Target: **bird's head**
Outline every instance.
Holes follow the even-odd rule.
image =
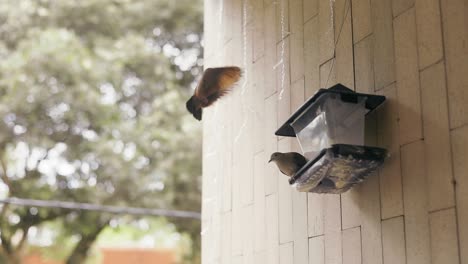
[[[200,121],[202,118],[202,109],[199,104],[194,98],[193,95],[186,103],[186,107],[189,112],[198,120]]]
[[[274,152],[273,154],[272,152],[269,162],[275,161],[275,162],[280,159],[283,154],[283,153],[278,152]]]

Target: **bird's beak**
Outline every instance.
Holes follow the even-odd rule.
[[[271,159],[267,162],[269,163],[273,160]]]

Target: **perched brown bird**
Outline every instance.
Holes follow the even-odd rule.
[[[186,103],[187,110],[198,120],[202,120],[202,109],[209,106],[214,103],[217,99],[226,94],[241,77],[241,70],[239,67],[232,66],[228,67],[210,68],[205,70],[203,76],[194,92],[194,94]]]
[[[306,158],[302,155],[298,153],[294,152],[290,152],[284,153],[276,152],[272,154],[269,162],[273,161],[274,162],[275,162],[281,172],[286,175],[290,177],[294,175],[298,170],[304,166],[307,162]]]

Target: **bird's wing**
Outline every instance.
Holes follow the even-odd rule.
[[[195,92],[199,98],[206,98],[208,101],[208,105],[212,103],[222,96],[229,92],[235,83],[240,79],[241,75],[241,68],[233,66],[231,67],[209,68],[205,71],[203,76]]]
[[[298,165],[298,169],[302,168],[307,162],[306,158],[302,155],[298,153],[294,153],[293,157],[294,163]]]
[[[218,78],[218,83],[219,89],[221,93],[224,93],[231,89],[234,84],[240,79],[241,75],[241,69],[238,67],[233,66],[231,67],[227,67],[221,68],[221,71]]]
[[[279,169],[281,173],[283,173],[285,175],[290,177],[292,175],[289,175],[280,169]]]

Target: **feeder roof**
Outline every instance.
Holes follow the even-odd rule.
[[[321,95],[329,93],[339,94],[342,101],[347,102],[352,102],[356,103],[360,97],[366,98],[365,106],[368,110],[372,111],[385,101],[385,96],[361,93],[357,93],[341,84],[337,84],[332,87],[328,89],[323,88],[318,91],[308,100],[292,115],[289,118],[274,134],[278,136],[282,136],[295,137],[296,135],[292,126],[291,127],[291,123],[307,109],[310,105],[314,104]]]

